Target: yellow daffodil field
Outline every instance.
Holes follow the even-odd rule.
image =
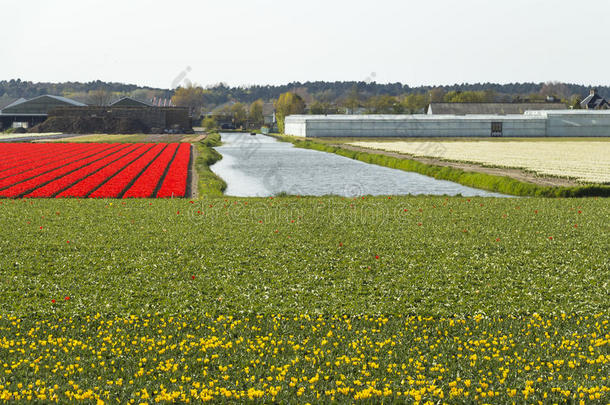
[[[54,317],[50,320],[30,321],[8,316],[0,319],[3,382],[0,386],[0,400],[82,401],[137,402],[264,401],[275,402],[349,402],[370,400],[374,402],[530,402],[601,401],[609,396],[608,320],[601,316],[566,315],[543,317],[537,314],[517,317],[489,317],[353,316],[272,315],[246,316],[165,316],[161,315],[112,317],[97,315],[82,317]]]
[[[605,199],[476,198],[454,197],[369,197],[353,199],[334,197],[284,197],[263,199],[141,200],[0,200],[0,384],[0,401],[43,403],[413,403],[608,403],[610,399],[610,255],[610,207]]]

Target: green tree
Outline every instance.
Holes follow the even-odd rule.
[[[261,126],[264,122],[263,107],[264,103],[262,99],[254,101],[250,106],[249,113],[249,121],[257,126]]]
[[[444,96],[444,101],[452,103],[471,103],[475,102],[479,103],[488,102],[493,102],[495,99],[495,92],[488,90],[484,91],[452,91],[448,93]]]
[[[404,112],[404,108],[402,104],[394,97],[387,95],[372,96],[367,102],[367,109],[369,113],[376,114],[400,114]]]
[[[287,92],[280,95],[279,99],[275,102],[276,116],[278,127],[280,133],[284,133],[285,118],[290,115],[298,114],[302,114],[305,109],[305,104],[302,98],[296,94],[291,92]]]
[[[316,101],[309,106],[310,112],[309,110],[310,114],[315,115],[325,115],[331,113],[331,110],[336,112],[336,108],[334,108],[331,104],[327,102]]]
[[[428,96],[424,93],[411,93],[404,97],[401,103],[403,105],[405,112],[412,114],[418,113],[425,109],[429,104],[428,100],[429,100]]]
[[[239,102],[232,105],[230,109],[230,113],[234,123],[236,127],[242,126],[246,123],[248,116],[244,104]]]
[[[430,102],[436,103],[437,102],[443,102],[446,91],[441,88],[435,88],[431,90],[430,90],[429,94]]]
[[[188,107],[192,115],[199,114],[203,106],[205,101],[204,97],[207,92],[201,87],[190,84],[185,87],[180,87],[176,89],[174,95],[172,99],[173,104],[180,107]]]
[[[353,114],[355,110],[361,106],[361,101],[359,92],[357,86],[354,85],[348,95],[345,99],[342,104],[347,110],[347,114]]]
[[[210,132],[215,130],[218,126],[217,122],[216,121],[213,117],[206,117],[202,122],[202,126],[204,127],[206,131]]]
[[[570,101],[570,105],[572,109],[580,109],[583,107],[581,106],[582,98],[579,96],[581,95],[573,95]]]

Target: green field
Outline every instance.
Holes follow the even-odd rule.
[[[601,400],[608,397],[610,368],[609,241],[610,207],[605,199],[510,199],[422,197],[296,198],[263,199],[145,200],[0,200],[0,227],[6,231],[0,243],[0,399],[137,401],[201,400],[311,402],[395,401],[474,402]]]
[[[610,210],[605,199],[548,200],[544,199],[493,199],[380,197],[355,200],[338,198],[222,199],[195,201],[95,200],[4,200],[0,206],[0,228],[10,231],[0,243],[2,277],[0,309],[6,313],[92,312],[181,313],[186,310],[203,312],[322,313],[414,313],[424,315],[550,313],[580,311],[595,312],[608,308],[609,259],[607,254]],[[70,305],[59,307],[49,306],[50,299],[72,295]]]

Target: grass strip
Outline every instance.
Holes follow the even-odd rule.
[[[199,177],[198,188],[200,197],[217,197],[222,196],[227,186],[226,182],[215,174],[209,167],[222,159],[222,155],[212,148],[221,145],[221,139],[220,134],[215,133],[210,135],[205,139],[195,144],[198,154],[195,163],[195,168]]]

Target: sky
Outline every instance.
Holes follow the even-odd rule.
[[[536,0],[319,0],[182,0],[160,1],[138,0],[0,0],[2,38],[0,42],[0,80],[16,79],[51,82],[103,80],[163,88],[172,88],[189,81],[205,86],[223,82],[230,85],[283,84],[294,81],[376,81],[380,83],[399,82],[412,86],[488,82],[506,83],[559,81],[589,85],[610,85],[610,28],[605,20],[610,14],[610,1]]]

